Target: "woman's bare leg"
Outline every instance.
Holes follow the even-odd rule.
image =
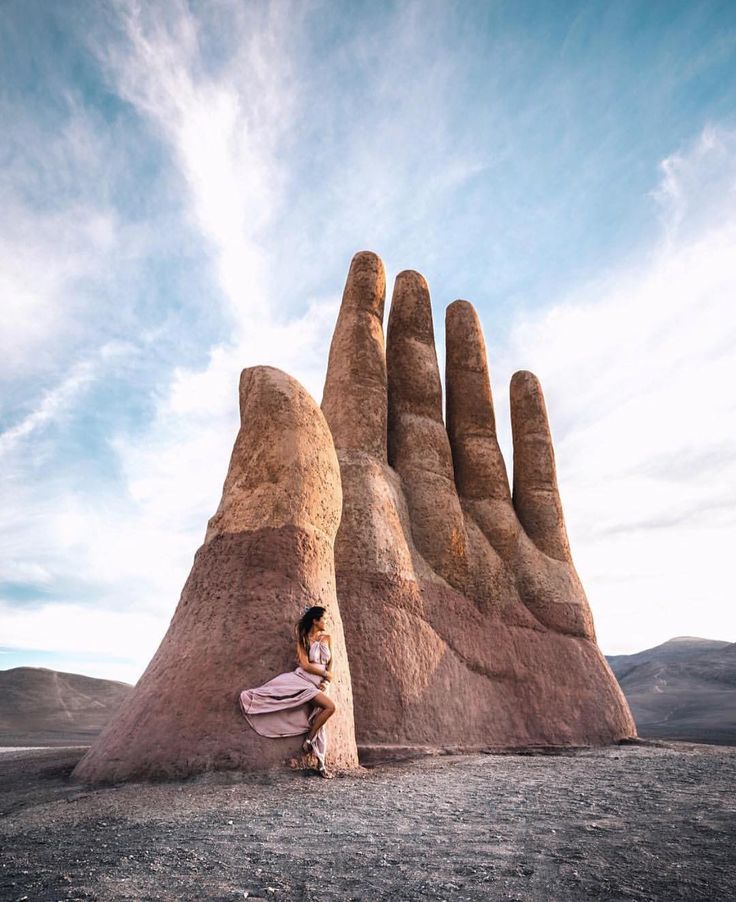
[[[319,730],[334,713],[336,709],[335,703],[324,692],[318,692],[311,701],[322,709],[313,721],[311,728],[307,736],[307,741],[312,740]]]

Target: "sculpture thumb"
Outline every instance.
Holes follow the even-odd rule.
[[[298,754],[303,737],[264,738],[255,732],[241,715],[237,699],[242,688],[257,686],[295,666],[295,625],[306,602],[329,608],[335,678],[332,693],[337,709],[330,721],[330,765],[337,770],[357,767],[351,683],[335,588],[333,548],[342,504],[339,468],[329,428],[316,403],[297,381],[281,371],[266,366],[243,370],[240,385],[241,427],[235,443],[219,509],[210,521],[203,546],[199,549],[170,626],[150,664],[121,709],[75,769],[73,777],[86,782],[110,782],[131,779],[183,777],[211,769],[263,770],[286,765]]]

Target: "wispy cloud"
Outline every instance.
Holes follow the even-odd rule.
[[[247,319],[257,321],[268,307],[266,252],[262,245],[263,231],[283,205],[283,174],[278,159],[279,145],[292,122],[295,81],[288,65],[288,45],[300,19],[297,9],[287,16],[257,5],[226,4],[228,36],[237,35],[236,45],[219,44],[226,56],[215,63],[206,56],[200,22],[185,3],[179,1],[166,4],[118,3],[125,39],[94,47],[110,74],[117,93],[142,114],[169,147],[186,183],[190,213],[203,240],[209,244],[223,297],[230,306],[235,325],[242,327]]]
[[[660,207],[667,247],[696,238],[705,231],[721,227],[723,220],[716,217],[719,213],[729,220],[736,205],[736,174],[733,161],[734,147],[733,133],[707,124],[695,143],[687,151],[672,154],[660,163],[662,178],[653,195]]]
[[[457,295],[476,300],[485,319],[500,409],[505,405],[500,387],[517,366],[538,370],[547,391],[574,549],[591,595],[603,643],[634,642],[627,618],[642,616],[622,604],[616,580],[641,607],[668,568],[668,551],[688,545],[707,575],[700,584],[667,584],[667,598],[721,597],[713,559],[731,510],[718,502],[717,482],[732,480],[727,416],[731,321],[722,299],[733,292],[733,136],[714,125],[695,144],[665,159],[655,191],[654,138],[634,141],[650,109],[659,115],[685,76],[670,77],[667,60],[653,54],[657,97],[639,91],[643,76],[627,57],[614,80],[598,66],[600,52],[613,66],[621,46],[597,37],[592,60],[580,55],[591,14],[502,16],[486,5],[414,2],[343,7],[323,3],[151,2],[116,0],[102,16],[93,4],[55,13],[68,59],[40,44],[44,84],[22,88],[6,105],[8,163],[0,177],[0,200],[8,214],[0,225],[0,322],[6,326],[0,377],[6,387],[0,423],[7,492],[2,501],[3,585],[0,632],[12,646],[94,654],[112,627],[131,640],[145,627],[148,648],[162,634],[218,497],[237,425],[237,382],[242,367],[263,363],[283,367],[320,398],[329,342],[347,266],[354,251],[368,247],[383,255],[389,274],[410,266],[428,275],[438,311]],[[658,226],[661,230],[623,267],[617,254]],[[549,286],[579,284],[582,273],[604,273],[576,290],[549,294]],[[689,33],[683,25],[672,45],[683,60]],[[678,146],[656,119],[657,146]],[[677,532],[670,546],[650,538]]]
[[[611,650],[657,643],[669,633],[736,636],[736,622],[730,602],[729,549],[736,524],[736,458],[734,386],[736,382],[736,315],[732,301],[736,292],[736,202],[736,132],[709,127],[693,144],[661,162],[662,181],[652,195],[661,206],[663,234],[658,244],[624,267],[558,301],[547,311],[521,319],[512,330],[508,348],[491,348],[491,359],[501,386],[515,368],[531,368],[542,378],[555,436],[559,475],[575,556],[592,600],[602,642]],[[505,426],[508,406],[503,393],[498,391]],[[510,460],[510,440],[506,428],[504,443]]]
[[[91,312],[92,300],[83,285],[101,275],[114,247],[117,228],[116,218],[109,209],[74,203],[54,211],[40,211],[23,202],[9,190],[0,188],[4,213],[4,226],[0,227],[0,329],[3,335],[3,354],[0,363],[0,381],[7,386],[21,378],[32,379],[37,375],[48,375],[59,365],[63,366],[69,361],[62,349],[67,342],[76,346],[84,343],[82,323]]]
[[[135,680],[150,660],[160,640],[161,623],[157,617],[138,612],[134,618],[123,612],[64,603],[47,604],[31,610],[14,608],[0,602],[0,634],[12,638],[12,644],[6,646],[7,651],[18,649],[40,649],[54,653],[61,658],[84,655],[96,658],[92,674],[126,680]],[[125,663],[120,662],[121,651],[126,657]],[[113,660],[112,666],[103,659],[107,657]],[[74,670],[86,671],[77,664]],[[4,666],[0,656],[0,667]],[[94,644],[90,648],[90,638]]]
[[[90,361],[83,361],[73,367],[71,372],[65,377],[61,383],[44,394],[36,408],[18,423],[0,434],[0,459],[11,450],[22,440],[27,438],[48,423],[54,421],[65,408],[76,399],[81,389],[91,381],[94,376],[94,368]]]
[[[204,365],[176,367],[150,374],[156,381],[144,388],[154,396],[148,421],[131,430],[111,421],[105,440],[108,455],[115,460],[116,482],[82,491],[59,474],[36,489],[22,444],[60,417],[95,379],[111,375],[89,359],[75,365],[0,437],[4,447],[14,453],[14,489],[6,523],[21,521],[21,528],[6,534],[6,567],[3,574],[9,596],[0,613],[0,629],[12,648],[98,651],[113,617],[117,632],[136,634],[145,618],[157,640],[162,635],[209,515],[214,511],[237,426],[237,383],[241,367],[259,362],[283,363],[317,394],[336,298],[305,298],[302,315],[285,317],[278,308],[269,281],[277,269],[264,244],[264,232],[283,203],[278,144],[290,125],[294,86],[288,87],[288,66],[272,66],[273,55],[286,58],[288,41],[298,18],[231,4],[228,38],[237,35],[226,58],[206,61],[201,24],[184,4],[118,4],[122,33],[114,42],[107,31],[97,50],[112,87],[147,124],[180,174],[181,204],[213,272],[215,288],[205,302],[218,304],[230,334],[218,343],[200,345]],[[156,349],[158,327],[133,344],[138,359]],[[82,630],[59,614],[92,609],[98,614],[84,617]],[[22,605],[12,601],[13,582],[24,580]],[[53,303],[64,306],[62,290],[54,285]],[[47,585],[54,584],[56,603],[46,603]],[[131,667],[140,666],[140,651],[134,652]],[[33,560],[44,560],[43,572],[33,567]],[[103,264],[102,254],[92,252],[96,265]]]

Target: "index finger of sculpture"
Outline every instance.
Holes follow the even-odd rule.
[[[331,345],[322,404],[322,410],[330,428],[337,449],[365,452],[386,461],[387,380],[383,325],[385,294],[385,274],[382,260],[375,254],[365,251],[356,254],[352,260]]]
[[[396,277],[387,333],[387,359],[389,407],[388,430],[389,463],[401,475],[410,513],[412,534],[416,547],[437,573],[458,589],[465,588],[467,580],[467,551],[463,516],[455,486],[450,446],[442,415],[442,391],[436,355],[429,289],[420,273],[405,270]]]
[[[517,371],[512,378],[510,388],[510,400],[514,455],[513,472],[513,503],[522,526],[538,548],[550,557],[563,561],[571,561],[571,555],[557,483],[554,451],[542,389],[537,377],[529,371]]]

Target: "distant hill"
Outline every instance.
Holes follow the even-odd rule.
[[[20,667],[0,672],[0,746],[87,744],[98,734],[117,710],[132,688],[129,684],[56,671],[43,668]]]
[[[608,656],[608,660],[631,706],[641,737],[736,745],[736,643],[679,636],[653,648],[631,655]],[[101,731],[132,689],[129,684],[39,668],[21,667],[0,672],[0,746],[87,744]]]
[[[640,736],[650,738],[667,738],[709,743],[736,744],[736,643],[689,637],[678,637],[653,648],[631,655],[608,656],[608,660],[630,704]]]

